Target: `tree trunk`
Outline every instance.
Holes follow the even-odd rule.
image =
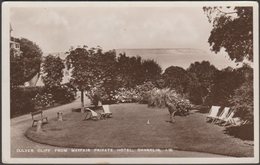
[[[81,112],[84,113],[84,90],[81,90]]]

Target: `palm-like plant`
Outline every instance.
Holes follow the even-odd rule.
[[[191,107],[191,106],[190,102],[175,91],[168,88],[162,89],[154,88],[154,89],[150,91],[150,96],[148,100],[148,106],[151,107],[156,107],[163,108],[167,107],[169,111],[170,115],[171,122],[173,122],[175,120],[173,119],[176,114],[183,115],[187,115]]]

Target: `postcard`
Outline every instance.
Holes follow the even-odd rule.
[[[211,2],[136,2],[17,2],[2,2],[2,131],[2,163],[20,163],[36,164],[40,163],[107,164],[137,163],[170,164],[259,163],[259,157],[259,22],[258,3],[253,1]]]

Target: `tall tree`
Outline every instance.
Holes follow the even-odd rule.
[[[22,59],[21,56],[19,56],[16,49],[11,48],[10,51],[10,81],[11,87],[20,86],[18,85],[23,85],[24,83],[24,75],[23,66],[24,64]]]
[[[61,83],[63,78],[63,70],[65,67],[63,62],[61,58],[60,60],[60,57],[56,57],[52,55],[48,55],[45,59],[42,66],[42,79],[45,86],[51,87],[56,86],[60,86]]]
[[[231,68],[232,67],[228,67],[224,69],[221,69],[223,70],[217,72],[216,75],[213,80],[213,84],[210,91],[209,96],[206,101],[208,105],[214,105],[230,106],[230,104],[229,99],[234,96],[234,91],[239,87],[240,87],[244,80],[241,77],[236,70]]]
[[[129,88],[134,87],[143,83],[144,81],[142,66],[142,60],[140,56],[132,57],[127,57],[125,53],[123,54],[119,54],[119,56],[117,59],[118,77],[118,81],[121,87],[124,87]]]
[[[24,68],[24,77],[25,81],[28,81],[38,73],[40,72],[41,61],[42,55],[42,51],[39,46],[35,43],[27,39],[23,38],[21,38],[19,42],[20,42],[20,48],[22,53],[21,56],[23,60],[24,64],[23,66]]]
[[[91,83],[93,79],[90,79],[94,77],[94,74],[92,70],[91,65],[93,65],[93,61],[90,58],[90,52],[86,49],[88,48],[84,46],[83,48],[71,48],[68,53],[67,51],[68,56],[66,58],[66,62],[68,69],[72,69],[72,76],[71,82],[77,89],[81,91],[81,112],[84,112],[84,90],[89,89],[90,89]]]
[[[182,94],[185,94],[188,88],[189,82],[189,76],[186,70],[180,67],[176,66],[171,66],[167,68],[166,69],[162,76],[164,80],[164,83],[165,87],[169,87],[176,90],[178,92]]]
[[[238,74],[241,79],[242,83],[242,85],[234,91],[234,94],[230,99],[231,106],[236,110],[238,116],[241,116],[242,119],[247,120],[253,122],[254,108],[254,98],[253,93],[254,95],[253,76],[253,68],[246,64],[245,64],[241,67],[236,69],[237,74]]]
[[[213,24],[213,28],[209,37],[208,41],[211,47],[211,50],[217,53],[223,48],[225,49],[231,59],[237,62],[241,62],[246,59],[253,61],[253,7],[233,7],[235,8],[227,7],[203,7],[204,11],[207,15],[209,22]]]
[[[160,78],[162,71],[162,69],[158,63],[153,60],[147,59],[149,60],[143,60],[142,64],[142,68],[143,72],[144,81],[150,81],[154,82],[158,79]]]
[[[41,62],[42,52],[38,45],[27,39],[23,38],[15,40],[19,43],[20,43],[20,53],[16,52],[16,50],[11,48],[10,51],[10,68],[11,74],[10,72],[11,81],[11,85],[13,86],[22,85],[27,81],[31,80],[36,74],[40,72],[40,68]]]
[[[110,51],[103,53],[100,47],[88,49],[85,45],[81,48],[75,48],[70,49],[66,58],[66,62],[68,69],[72,69],[72,76],[71,83],[75,85],[81,92],[81,101],[82,105],[81,107],[81,111],[84,112],[84,91],[92,91],[97,89],[102,91],[101,88],[108,89],[113,83],[115,71],[115,62],[116,64],[115,55],[115,51]]]
[[[187,70],[192,76],[189,77],[193,78],[190,82],[193,84],[190,84],[190,92],[189,90],[190,97],[198,99],[195,101],[198,103],[204,103],[206,98],[208,95],[210,91],[212,84],[213,86],[213,81],[216,74],[217,70],[214,66],[209,63],[209,61],[203,61],[201,62],[196,62],[191,64]]]

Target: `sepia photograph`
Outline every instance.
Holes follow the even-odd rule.
[[[191,163],[259,163],[259,44],[258,3],[253,1],[241,2],[236,1],[224,2],[187,2],[182,2],[6,2],[2,3],[2,132],[2,163],[97,163],[101,164],[134,163],[176,164]]]

